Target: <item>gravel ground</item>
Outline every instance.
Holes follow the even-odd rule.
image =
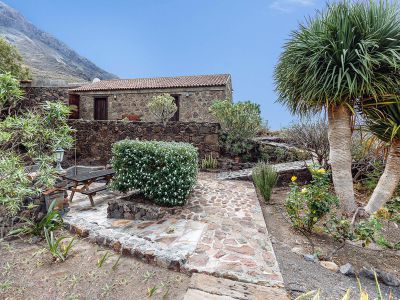
[[[348,288],[352,289],[352,295],[351,299],[358,299],[357,279],[333,272],[321,266],[317,263],[306,261],[302,255],[292,252],[293,247],[303,248],[305,252],[310,251],[307,240],[296,232],[292,230],[290,225],[282,214],[283,209],[282,205],[287,193],[287,189],[275,189],[269,204],[261,203],[268,230],[286,287],[290,295],[294,298],[305,292],[320,289],[321,293],[321,299],[333,300],[342,299]],[[400,270],[400,257],[393,254],[387,251],[370,251],[363,249],[347,245],[335,255],[333,260],[339,265],[349,262],[355,266],[356,270],[363,266],[370,266],[385,270],[400,276],[398,270]],[[323,252],[331,251],[335,246],[331,240],[324,238],[315,238],[313,240],[319,250]],[[363,289],[369,293],[370,299],[375,299],[376,295],[376,286],[374,281],[366,278],[360,278]],[[392,290],[393,299],[400,299],[400,287],[390,287],[380,284],[384,299],[388,299],[389,292]]]
[[[83,239],[76,239],[70,255],[65,262],[54,262],[43,240],[34,244],[20,240],[9,242],[0,242],[0,299],[67,299],[71,300],[84,299],[176,299],[183,299],[189,284],[190,276],[149,265],[130,257],[121,257],[117,266],[113,268],[119,256],[110,250],[99,247],[88,242]],[[102,266],[98,267],[98,261],[107,253],[107,257]],[[57,232],[57,237],[69,234]]]

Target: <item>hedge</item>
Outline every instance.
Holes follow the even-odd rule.
[[[126,192],[130,190],[139,190],[147,198],[158,204],[167,206],[184,205],[189,194],[196,182],[198,169],[198,153],[196,148],[190,144],[184,143],[151,141],[123,140],[114,144],[112,148],[112,164],[116,173],[113,179],[112,186],[113,189],[121,192]]]

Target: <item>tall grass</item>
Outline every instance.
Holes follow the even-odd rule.
[[[252,173],[252,177],[255,185],[258,189],[266,202],[268,202],[270,199],[273,187],[277,184],[278,177],[278,173],[276,172],[275,168],[267,164],[262,162],[257,164],[253,169]]]

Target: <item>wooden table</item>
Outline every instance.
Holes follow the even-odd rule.
[[[88,196],[92,206],[94,206],[93,196],[98,192],[107,189],[107,185],[116,172],[112,169],[105,169],[107,170],[102,170],[85,173],[81,174],[73,175],[65,175],[62,177],[69,181],[69,184],[73,184],[68,188],[71,190],[71,194],[69,198],[69,202],[72,202],[75,192],[79,192]],[[92,189],[89,188],[92,183],[100,181],[101,179],[106,181],[105,185]]]

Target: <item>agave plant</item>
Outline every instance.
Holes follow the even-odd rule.
[[[292,113],[303,115],[311,115],[323,111],[327,112],[329,125],[328,134],[330,145],[330,160],[335,191],[341,202],[341,211],[350,212],[355,209],[354,193],[351,169],[351,135],[352,119],[358,99],[370,98],[379,99],[384,95],[390,94],[399,87],[400,81],[397,71],[400,64],[400,26],[397,3],[390,1],[350,1],[342,0],[328,6],[324,12],[318,12],[315,18],[309,20],[292,33],[290,40],[284,46],[284,50],[275,69],[275,78],[278,101],[287,106]]]
[[[400,180],[400,97],[395,95],[384,97],[385,101],[377,102],[373,99],[362,102],[361,110],[365,117],[368,129],[377,137],[384,142],[390,144],[390,146],[384,171],[365,209],[369,213],[373,213],[383,206],[393,195]]]

